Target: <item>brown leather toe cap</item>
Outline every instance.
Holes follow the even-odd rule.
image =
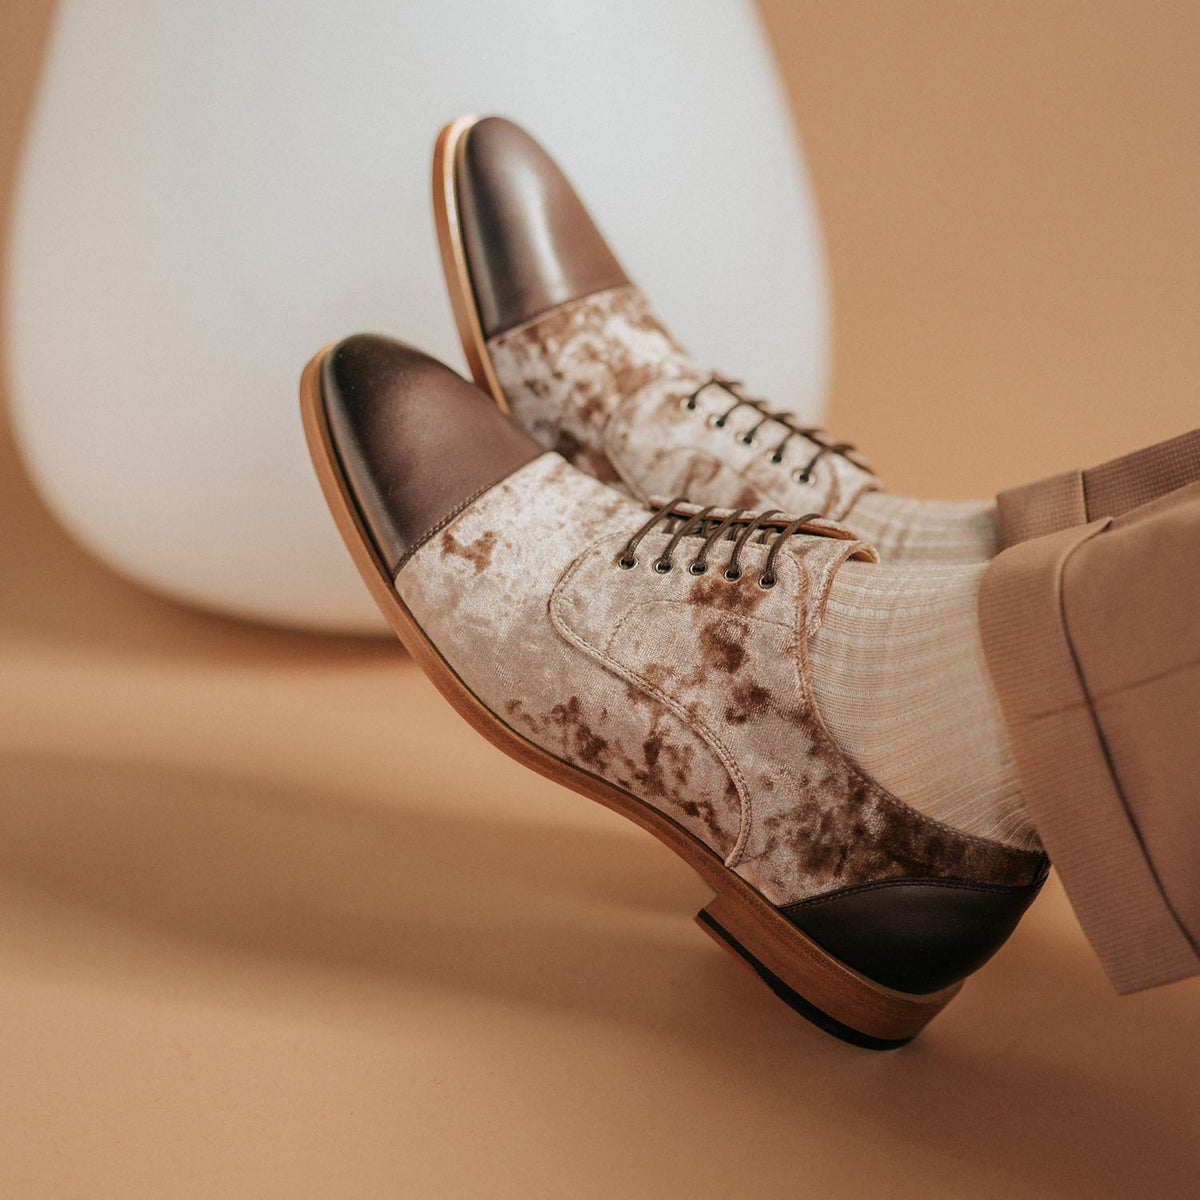
[[[439,361],[407,345],[382,336],[362,334],[345,339],[328,352],[322,365],[321,390],[330,431],[346,479],[382,560],[394,572],[402,561],[464,504],[544,452],[543,448],[526,436],[484,394]]]
[[[455,173],[462,237],[483,333],[487,338],[520,324],[559,304],[630,282],[568,180],[542,147],[520,127],[500,117],[481,119],[467,131],[460,146]]]

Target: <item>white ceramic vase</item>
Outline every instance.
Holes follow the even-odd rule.
[[[820,412],[827,364],[827,304],[818,228],[797,144],[753,8],[740,0],[490,0],[397,3],[393,0],[99,3],[62,0],[20,177],[11,237],[8,349],[16,435],[33,478],[54,512],[78,539],[119,572],[182,600],[245,617],[342,632],[383,629],[325,510],[303,446],[295,389],[303,363],[320,346],[362,329],[394,334],[462,366],[437,261],[428,196],[429,155],[439,125],[463,112],[502,113],[525,125],[562,162],[633,276],[690,349],[810,418]]]

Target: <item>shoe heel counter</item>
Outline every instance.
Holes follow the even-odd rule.
[[[882,985],[914,995],[938,991],[966,977],[985,963],[1009,937],[1046,880],[1045,868],[1033,883],[1025,886],[984,885],[956,879],[895,879],[857,885],[782,907],[780,912],[807,937],[849,967]]]

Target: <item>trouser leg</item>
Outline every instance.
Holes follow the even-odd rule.
[[[1017,544],[996,557],[985,576],[978,603],[985,653],[1007,722],[1027,807],[1087,935],[1118,992],[1130,992],[1200,973],[1200,805],[1197,801],[1200,759],[1200,484],[1192,484],[1116,518],[1100,520]]]

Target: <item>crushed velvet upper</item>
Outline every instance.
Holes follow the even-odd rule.
[[[696,410],[681,411],[680,400],[709,378],[673,340],[636,287],[625,285],[568,304],[489,341],[489,352],[515,418],[540,442],[600,479],[622,482],[634,496],[683,495],[701,503],[763,508],[777,506],[796,512],[818,511],[838,520],[864,491],[881,485],[871,473],[841,455],[822,454],[809,483],[796,483],[794,475],[810,462],[820,447],[805,437],[790,438],[781,463],[770,462],[769,454],[788,431],[775,421],[764,424],[751,447],[740,442],[740,435],[760,418],[751,408],[740,409],[725,428],[714,428],[707,422],[732,406],[735,397],[713,387],[698,396]]]
[[[869,554],[861,542],[808,535],[793,537],[774,561],[775,587],[758,585],[770,547],[756,539],[743,548],[739,581],[723,577],[732,542],[714,545],[702,576],[687,571],[701,539],[682,538],[666,574],[652,569],[671,537],[668,531],[649,533],[638,548],[636,568],[619,567],[623,547],[648,516],[644,507],[568,466],[557,454],[545,454],[486,493],[412,556],[395,578],[402,600],[466,685],[501,719],[549,753],[607,780],[676,820],[778,906],[845,886],[884,878],[957,877],[993,884],[1027,884],[1039,876],[1043,856],[971,836],[924,816],[863,776],[838,750],[821,724],[807,687],[805,641],[817,629],[831,578],[848,556]]]
[[[993,503],[921,501],[882,495],[882,484],[854,452],[836,453],[808,437],[788,434],[788,427],[747,406],[735,409],[724,424],[716,424],[738,399],[720,387],[707,387],[689,407],[684,399],[711,377],[673,340],[636,286],[627,285],[596,292],[558,307],[487,341],[492,364],[515,419],[538,441],[597,478],[622,487],[637,497],[684,495],[697,502],[725,507],[777,508],[794,513],[816,511],[849,524],[876,548],[883,561],[983,561],[996,552],[996,517]]]

